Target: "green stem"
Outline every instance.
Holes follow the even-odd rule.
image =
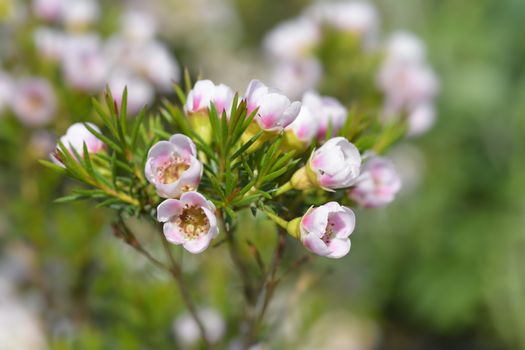
[[[276,197],[285,193],[293,189],[294,189],[290,181],[287,182],[278,188],[276,192],[274,193],[274,197]]]
[[[275,223],[285,230],[287,230],[288,226],[288,221],[285,220],[269,211],[270,210],[263,209],[263,211],[266,215],[269,218]]]

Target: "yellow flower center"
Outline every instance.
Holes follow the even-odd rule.
[[[179,157],[174,157],[164,165],[157,169],[158,178],[161,183],[166,184],[172,183],[177,181],[181,176],[190,166],[183,158]]]
[[[208,232],[210,228],[210,224],[208,219],[204,211],[201,207],[193,206],[186,205],[182,212],[179,216],[175,218],[175,223],[182,231],[187,239],[197,239],[203,234]]]

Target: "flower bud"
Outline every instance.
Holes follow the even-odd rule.
[[[284,95],[275,89],[271,89],[258,80],[252,80],[249,84],[245,94],[245,98],[247,102],[248,115],[258,108],[258,111],[255,120],[261,129],[268,132],[277,132],[281,131],[293,122],[300,112],[301,103],[297,101],[292,102]]]
[[[351,209],[340,205],[336,202],[330,202],[318,207],[311,207],[304,216],[298,220],[296,219],[290,222],[290,227],[289,231],[294,237],[299,238],[305,247],[312,252],[318,255],[333,258],[340,258],[344,256],[349,252],[351,244],[348,237],[353,231],[355,227],[355,215]]]
[[[145,174],[148,181],[154,185],[159,196],[166,198],[172,198],[179,197],[182,193],[195,190],[198,186],[200,182],[203,170],[202,163],[196,158],[197,154],[196,148],[192,140],[186,136],[181,134],[176,134],[171,137],[169,141],[159,141],[149,150],[145,168]]]
[[[79,154],[82,158],[84,155],[84,143],[89,154],[93,154],[99,152],[104,148],[105,144],[89,131],[83,123],[75,123],[68,128],[65,135],[60,138],[61,142],[73,157],[76,157],[75,152]],[[59,157],[59,153],[56,152],[50,156],[52,161],[56,164],[62,166],[62,162]],[[87,123],[90,127],[99,132],[100,132],[99,128],[95,125],[91,123]]]
[[[208,112],[212,102],[220,118],[224,111],[228,117],[233,103],[234,95],[233,91],[227,86],[223,84],[216,85],[210,80],[201,80],[196,82],[193,89],[189,92],[184,109],[188,116],[189,122],[197,133],[202,137],[205,142],[209,143],[211,139],[211,126],[209,122]]]
[[[160,204],[157,209],[157,220],[164,223],[163,229],[166,239],[170,242],[177,245],[182,245],[185,249],[194,254],[200,253],[208,247],[211,241],[218,233],[218,228],[214,205],[198,192],[191,191],[183,193],[179,199],[167,199]]]
[[[357,148],[344,137],[337,137],[329,140],[318,149],[313,152],[307,165],[306,174],[312,183],[324,189],[329,190],[344,188],[351,186],[359,176],[361,163],[361,157]]]
[[[401,179],[394,166],[388,159],[376,156],[372,156],[366,160],[362,168],[361,174],[357,180],[355,186],[349,190],[349,197],[362,206],[372,208],[386,205],[394,200],[395,196],[401,187]]]

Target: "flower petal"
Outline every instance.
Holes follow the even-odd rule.
[[[157,208],[157,221],[164,222],[168,221],[171,217],[179,215],[183,208],[183,204],[181,201],[174,199],[168,199],[161,202]]]

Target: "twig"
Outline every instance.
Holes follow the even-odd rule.
[[[112,225],[113,231],[115,235],[144,256],[154,265],[158,268],[168,272],[173,278],[181,294],[182,299],[187,308],[198,327],[203,341],[206,345],[207,349],[211,349],[212,346],[206,335],[206,332],[203,323],[198,314],[182,276],[182,271],[179,265],[175,260],[172,254],[168,243],[164,235],[160,234],[164,249],[171,265],[168,266],[151,255],[141,244],[133,233],[126,224],[120,215],[119,221]]]

